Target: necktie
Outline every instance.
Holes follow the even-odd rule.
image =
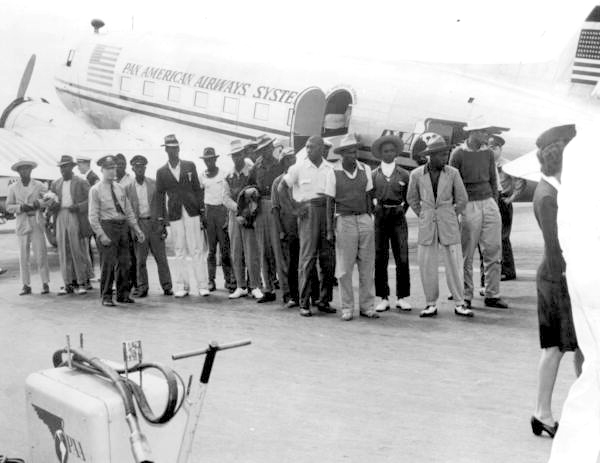
[[[113,183],[111,182],[110,184],[111,194],[115,207],[118,213],[125,215],[125,214],[119,202],[118,201],[114,191]]]

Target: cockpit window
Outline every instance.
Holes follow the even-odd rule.
[[[67,68],[68,67],[70,67],[73,60],[74,59],[75,51],[74,49],[70,49],[68,55],[66,63]]]

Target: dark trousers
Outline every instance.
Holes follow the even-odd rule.
[[[128,297],[130,289],[129,282],[129,271],[130,263],[129,244],[130,240],[129,235],[129,228],[126,222],[108,221],[101,221],[101,225],[105,233],[112,242],[107,246],[103,245],[99,238],[98,242],[101,259],[101,276],[100,289],[102,300],[112,299],[112,290],[113,284],[116,275],[117,300]]]
[[[331,302],[335,264],[332,258],[332,245],[327,239],[326,207],[324,200],[321,204],[309,204],[307,216],[298,219],[298,228],[300,245],[299,268],[300,299],[299,303],[301,308],[309,308],[314,286],[314,279],[318,276],[317,259],[321,270],[321,279],[319,291],[319,297],[322,302]]]
[[[210,282],[214,283],[216,275],[216,258],[217,244],[219,245],[221,256],[221,264],[225,281],[226,288],[235,287],[235,280],[232,269],[230,250],[230,241],[228,233],[228,214],[227,209],[223,206],[206,205],[205,215],[206,217],[206,228],[209,250],[207,261],[208,265],[208,277]]]
[[[403,298],[410,295],[410,280],[408,250],[408,232],[406,220],[403,210],[399,208],[381,208],[376,211],[374,224],[375,228],[375,287],[376,295],[382,298],[387,298],[390,293],[388,278],[389,248],[391,243],[392,251],[396,265],[396,298]]]
[[[129,242],[128,246],[129,258],[128,279],[129,291],[133,288],[137,288],[137,263],[135,245],[136,241],[134,232],[130,230],[129,233]]]
[[[280,280],[284,280],[287,284],[281,286],[287,286],[287,293],[283,297],[287,296],[298,302],[299,296],[298,267],[299,263],[300,242],[297,235],[288,233],[281,242],[281,248],[283,260]]]
[[[510,239],[513,217],[513,204],[506,204],[501,198],[499,201],[499,209],[501,217],[502,227],[501,238],[502,236],[502,259],[501,268],[502,266],[501,274],[508,278],[515,278],[516,276],[514,259]]]
[[[136,265],[137,281],[137,288],[140,293],[147,292],[149,287],[148,283],[147,260],[149,252],[151,252],[157,264],[158,274],[160,283],[163,290],[172,290],[172,281],[166,253],[165,240],[161,237],[162,227],[157,220],[147,219],[139,219],[138,223],[145,236],[144,242],[135,242]]]

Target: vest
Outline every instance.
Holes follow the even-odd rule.
[[[336,212],[341,215],[353,215],[366,214],[368,210],[366,189],[368,180],[365,170],[357,167],[357,176],[353,179],[349,178],[343,170],[335,170],[336,184],[336,192],[335,196]]]

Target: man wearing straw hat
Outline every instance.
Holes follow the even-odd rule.
[[[206,147],[201,158],[208,169],[200,171],[199,176],[200,183],[204,191],[205,216],[209,250],[208,257],[208,273],[209,277],[208,289],[213,292],[216,288],[215,282],[216,272],[216,257],[217,245],[219,245],[221,258],[221,264],[226,288],[232,293],[236,288],[236,284],[232,269],[230,255],[230,242],[228,232],[228,216],[227,209],[224,204],[224,199],[226,188],[226,173],[216,165],[216,161],[219,156],[212,147]]]
[[[335,232],[336,264],[336,275],[338,279],[343,321],[348,321],[353,318],[354,308],[354,292],[352,282],[353,268],[357,264],[359,277],[359,305],[360,315],[370,318],[379,318],[374,308],[375,291],[374,286],[374,262],[375,258],[374,225],[371,213],[372,204],[370,192],[373,188],[371,170],[368,165],[357,161],[359,143],[354,134],[348,134],[334,150],[334,153],[343,155],[340,168],[328,172],[325,190],[327,197],[327,239],[332,242]]]
[[[387,135],[379,138],[373,142],[371,151],[374,157],[381,160],[381,164],[373,171],[373,197],[375,221],[375,279],[376,295],[382,299],[375,309],[379,312],[388,310],[390,306],[388,299],[390,292],[388,281],[389,249],[391,245],[396,267],[396,307],[400,310],[411,311],[411,306],[406,299],[410,294],[410,276],[408,254],[408,229],[405,216],[408,205],[406,201],[406,192],[408,188],[409,172],[396,164],[395,159],[403,151],[403,145],[400,137]]]
[[[61,178],[53,181],[50,189],[58,197],[58,201],[54,208],[57,212],[56,226],[59,262],[64,285],[57,294],[62,295],[71,293],[86,294],[90,275],[90,262],[87,255],[88,250],[87,241],[92,234],[92,230],[88,219],[88,200],[89,184],[86,180],[72,174],[76,164],[71,156],[63,155],[58,163],[61,173]]]
[[[43,205],[43,197],[47,190],[46,184],[31,178],[31,171],[38,166],[34,161],[22,160],[12,165],[11,169],[19,174],[20,179],[10,185],[8,189],[6,204],[7,211],[16,215],[16,223],[15,232],[17,236],[19,247],[20,274],[23,285],[20,295],[32,294],[30,270],[30,250],[33,249],[33,254],[42,283],[41,295],[49,293],[49,272],[46,243],[44,231],[45,219],[41,209]]]
[[[157,171],[156,185],[158,204],[160,214],[159,221],[169,221],[174,244],[175,252],[175,297],[184,297],[189,295],[190,287],[189,269],[187,264],[191,264],[191,270],[195,276],[200,296],[208,296],[210,293],[208,289],[207,252],[208,247],[203,222],[204,207],[203,200],[203,191],[200,184],[195,164],[191,161],[179,160],[179,142],[174,134],[165,136],[163,145],[168,156],[168,162]],[[166,200],[168,195],[168,205]]]
[[[272,238],[273,223],[272,216],[271,190],[274,179],[283,173],[282,167],[273,155],[273,145],[274,139],[264,134],[256,140],[258,144],[255,150],[257,160],[250,172],[249,185],[255,185],[260,195],[260,203],[254,227],[255,227],[263,284],[263,297],[256,302],[260,303],[275,301],[274,285],[276,277],[276,269]]]
[[[419,155],[428,157],[428,162],[411,172],[407,196],[407,201],[419,219],[418,224],[418,254],[420,274],[426,301],[426,308],[420,312],[420,317],[434,317],[437,313],[437,301],[439,293],[438,251],[442,252],[446,269],[446,280],[455,304],[455,315],[473,317],[472,309],[463,307],[463,264],[459,218],[467,203],[467,194],[459,173],[456,169],[446,165],[451,148],[440,135],[431,132],[423,134],[420,138],[424,143],[425,148]]]
[[[473,295],[473,257],[475,249],[480,245],[483,257],[485,278],[485,307],[508,309],[508,304],[500,298],[501,254],[501,218],[497,202],[498,194],[497,172],[493,153],[487,146],[491,125],[469,125],[462,130],[468,133],[468,139],[453,151],[450,157],[450,165],[460,172],[469,199],[463,215],[461,236],[464,265],[464,303],[467,308],[471,307]]]

